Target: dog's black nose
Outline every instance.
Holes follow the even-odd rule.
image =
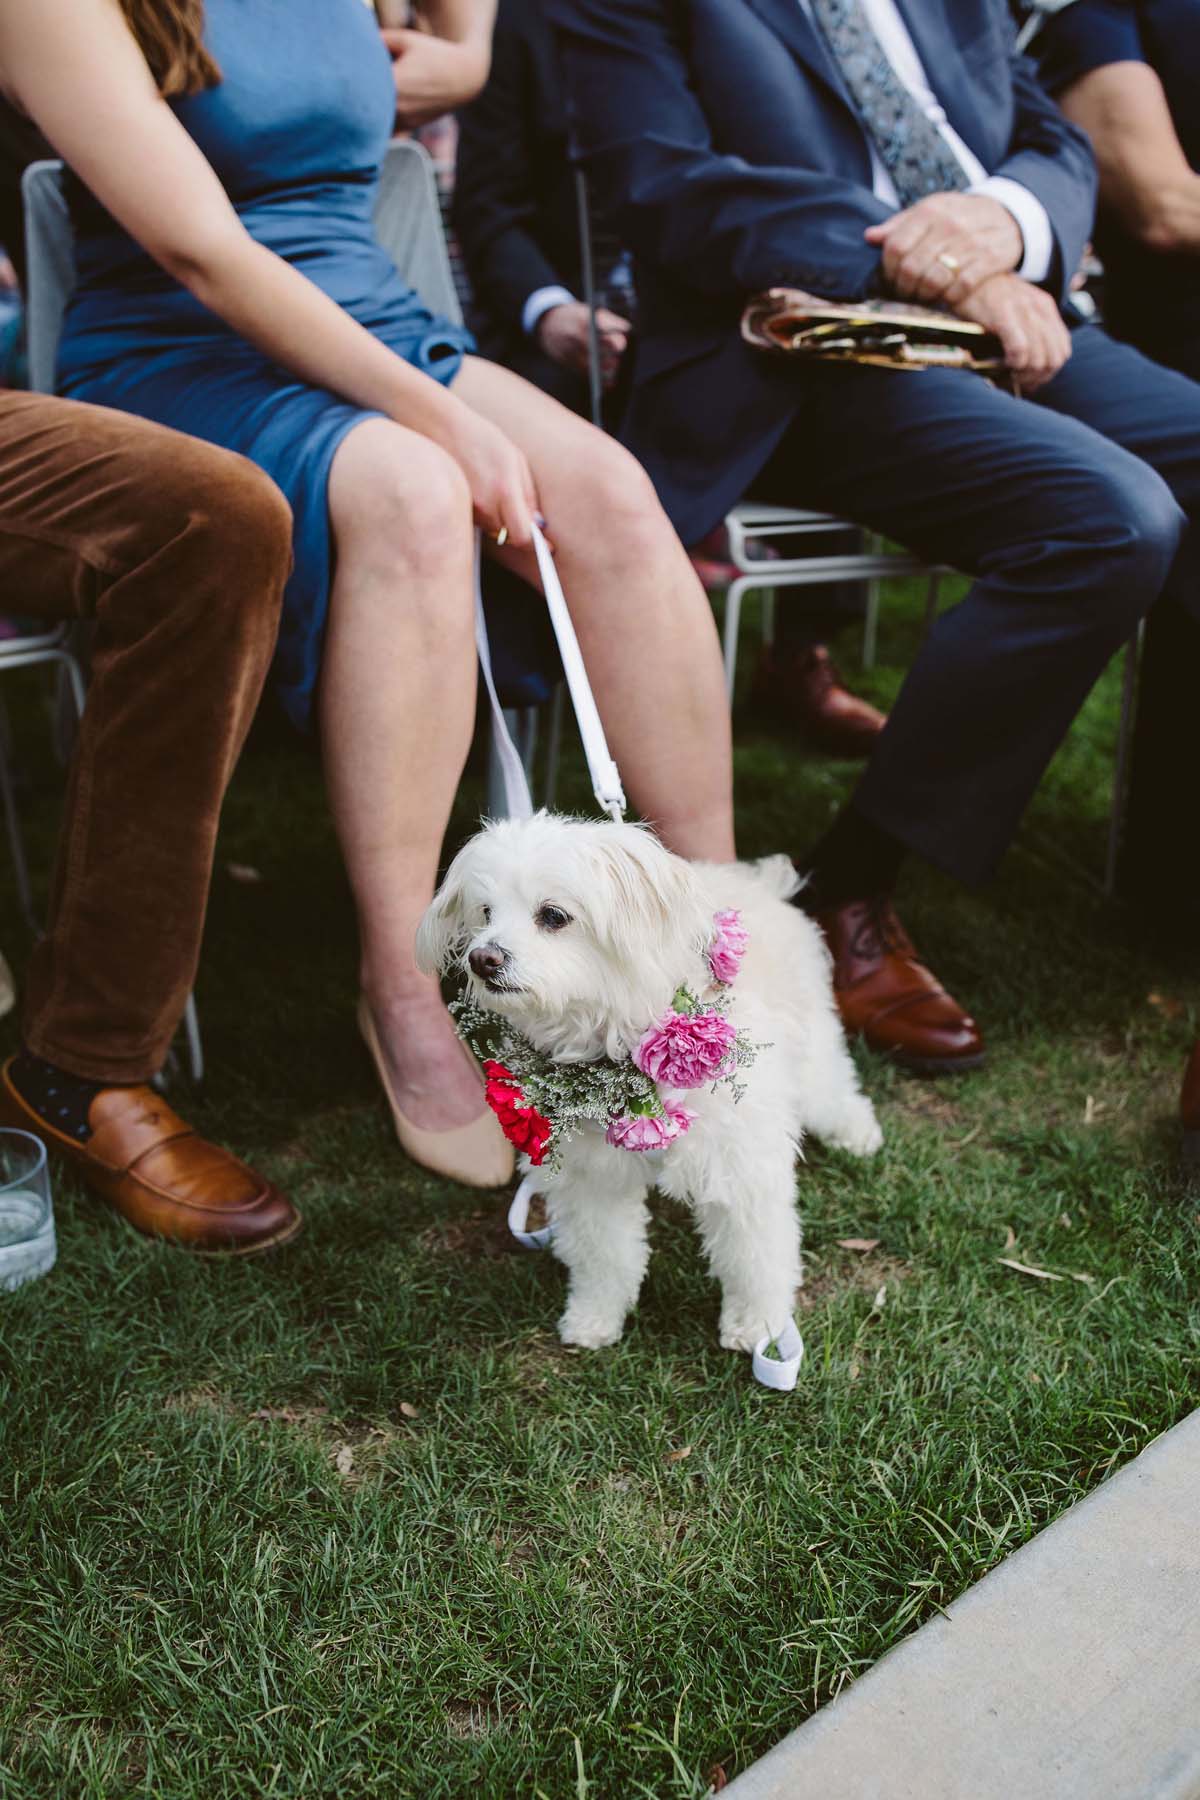
[[[507,960],[507,954],[495,944],[488,944],[471,950],[468,959],[472,972],[482,980],[493,978],[501,972]]]

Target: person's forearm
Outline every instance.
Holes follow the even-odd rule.
[[[1149,247],[1168,252],[1200,252],[1200,177],[1191,169],[1176,132],[1162,84],[1156,73],[1144,63],[1122,62],[1095,69],[1070,86],[1061,96],[1062,111],[1090,134],[1100,171],[1102,203],[1132,234]]]
[[[1122,211],[1126,223],[1147,247],[1165,252],[1200,254],[1200,177],[1189,172],[1188,176],[1156,190],[1129,197]]]
[[[486,51],[490,45],[496,10],[496,0],[422,0],[416,9],[420,22],[436,36],[455,43],[479,45]]]
[[[459,108],[474,98],[486,83],[489,64],[488,46],[475,41],[452,42],[423,30],[384,30],[383,39],[393,59],[393,75],[397,101],[396,122],[399,129],[411,129]]]
[[[425,436],[440,439],[459,403],[437,382],[397,356],[298,271],[235,227],[221,244],[186,258],[161,257],[168,270],[233,330],[306,383],[334,390],[351,403],[383,414]],[[330,381],[330,370],[337,370],[336,384]]]

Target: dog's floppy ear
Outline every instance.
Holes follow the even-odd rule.
[[[461,851],[451,864],[442,884],[426,911],[418,927],[415,943],[415,955],[418,968],[425,974],[440,975],[447,971],[458,953],[464,948],[467,938],[465,911],[466,888],[464,856]]]
[[[605,826],[594,847],[598,879],[591,903],[595,927],[615,955],[629,968],[649,959],[671,972],[684,968],[691,957],[702,952],[712,929],[711,911],[706,907],[699,881],[690,864],[668,852],[650,832],[630,825]]]

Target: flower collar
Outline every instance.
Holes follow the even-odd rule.
[[[523,1035],[505,1023],[496,1039],[497,1018],[466,999],[453,1003],[461,1032],[483,1060],[487,1100],[509,1141],[535,1166],[554,1165],[563,1144],[587,1122],[603,1126],[608,1144],[631,1152],[661,1151],[687,1131],[698,1115],[679,1099],[679,1093],[729,1082],[736,1100],[743,1090],[737,1074],[753,1062],[758,1047],[727,1018],[730,993],[749,941],[738,910],[717,911],[706,955],[708,968],[719,993],[703,1002],[686,984],[677,989],[668,1012],[645,1032],[628,1057],[579,1063],[562,1063],[545,1056]]]

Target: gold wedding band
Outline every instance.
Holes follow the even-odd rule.
[[[937,255],[937,261],[953,274],[957,274],[961,269],[961,265],[958,259],[948,252],[942,252]]]
[[[497,532],[487,534],[497,547],[503,547],[506,543],[508,539],[508,532],[507,527],[502,526]]]

